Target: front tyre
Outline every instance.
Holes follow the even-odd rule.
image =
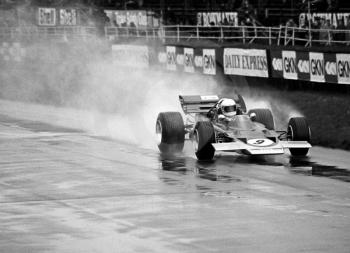
[[[173,153],[177,153],[182,151],[184,146],[185,134],[185,129],[183,119],[179,112],[163,112],[158,114],[156,125],[156,129],[157,141],[158,147],[161,152],[166,154]]]
[[[289,120],[287,132],[288,140],[295,141],[307,141],[309,142],[311,138],[311,131],[307,122],[305,118],[303,117],[294,117]],[[304,156],[308,154],[309,148],[289,148],[291,155],[296,156]]]
[[[210,144],[215,143],[215,134],[213,126],[211,122],[207,121],[201,121],[196,124],[193,135],[193,142],[197,159],[200,161],[206,160],[209,161],[213,159],[215,151],[214,147]]]

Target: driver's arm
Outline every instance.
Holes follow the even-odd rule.
[[[209,119],[213,120],[214,119],[216,114],[217,114],[217,108],[213,107],[215,108],[212,108],[208,111],[207,116]]]

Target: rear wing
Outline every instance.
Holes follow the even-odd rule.
[[[210,109],[214,107],[218,101],[222,98],[229,98],[234,99],[236,103],[240,105],[241,96],[232,97],[220,95],[193,95],[187,96],[179,95],[179,98],[181,106],[185,114],[194,113],[208,113]]]

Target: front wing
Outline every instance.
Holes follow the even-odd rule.
[[[248,154],[253,155],[259,155],[278,154],[282,154],[284,153],[284,149],[291,148],[309,148],[312,146],[306,141],[279,141],[279,142],[269,146],[259,146],[251,145],[238,141],[234,142],[218,143],[212,143],[212,145],[216,151],[246,151]]]

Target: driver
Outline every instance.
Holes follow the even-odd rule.
[[[237,106],[234,100],[232,99],[226,98],[222,98],[218,103],[218,112],[219,116],[221,114],[225,116],[227,118],[225,119],[231,120],[236,114],[237,116]]]

